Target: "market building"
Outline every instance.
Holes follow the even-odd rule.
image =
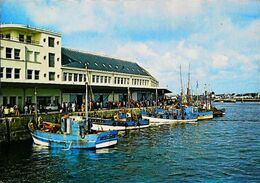
[[[76,103],[80,105],[84,102],[86,87],[86,81],[88,84],[89,98],[93,101],[101,102],[105,108],[108,102],[118,101],[122,101],[126,102],[130,99],[137,101],[152,101],[163,96],[170,91],[165,88],[159,87],[159,82],[147,71],[136,63],[119,59],[85,52],[62,47],[62,41],[60,33],[18,24],[0,24],[0,31],[0,105],[8,105],[12,106],[17,105],[22,109],[24,105],[37,102],[38,105],[46,106],[52,103],[57,105],[66,102]]]

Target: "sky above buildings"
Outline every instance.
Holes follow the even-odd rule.
[[[26,24],[37,27],[62,32],[62,46],[68,47],[133,61],[138,63],[159,80],[161,86],[167,87],[175,93],[180,93],[180,85],[179,66],[182,66],[183,81],[187,82],[188,66],[190,64],[191,79],[193,91],[196,92],[196,81],[198,81],[199,92],[203,91],[206,83],[208,88],[218,93],[231,93],[260,92],[260,0],[254,0],[174,0],[170,1],[152,0],[136,1],[132,0],[124,1],[95,1],[67,0],[63,1],[37,0],[0,0],[0,19],[2,23],[13,23]]]

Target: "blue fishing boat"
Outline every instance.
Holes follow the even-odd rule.
[[[66,116],[62,117],[61,121],[61,125],[57,124],[54,124],[50,122],[44,122],[36,117],[36,123],[27,123],[34,142],[36,144],[44,146],[55,147],[67,149],[73,148],[78,149],[95,149],[113,146],[117,144],[118,140],[118,131],[113,131],[98,133],[93,132],[91,129],[91,125],[90,120],[88,117],[88,105],[86,105],[86,112],[85,117],[79,116]],[[88,86],[86,81],[86,89],[85,104],[88,104]]]
[[[139,118],[139,116],[124,112],[119,112],[113,117],[113,119],[90,118],[92,124],[92,128],[90,129],[97,131],[108,131],[115,130],[119,131],[128,130],[133,130],[137,129],[146,128],[150,126],[149,120]]]
[[[28,126],[33,139],[34,143],[38,145],[52,147],[56,148],[71,149],[95,149],[113,146],[113,145],[117,144],[118,138],[118,131],[112,131],[100,133],[94,133],[91,131],[86,123],[86,119],[79,116],[66,116],[61,119],[61,124],[56,124],[47,122],[40,123],[38,126],[34,123],[28,123]]]
[[[143,119],[147,119],[151,122],[149,123],[158,124],[165,124],[184,123],[196,123],[197,119],[197,115],[193,113],[193,109],[192,106],[188,106],[188,107],[183,106],[179,109],[172,109],[168,110],[160,109],[156,109],[155,112],[141,111],[142,117]]]

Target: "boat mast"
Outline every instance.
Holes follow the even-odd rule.
[[[86,88],[85,103],[85,112],[86,122],[88,122],[88,69],[86,64],[86,83],[85,81]]]
[[[190,81],[190,64],[189,62],[189,66],[188,79],[187,93],[187,104],[190,105],[191,105],[191,94]]]
[[[183,96],[183,87],[182,78],[181,65],[180,66],[180,75],[181,89],[181,102],[182,104]]]
[[[183,84],[182,77],[181,64],[180,67],[180,75],[181,89],[181,105],[186,103],[186,101],[187,103],[186,98],[184,94],[184,90],[183,87],[184,89]]]

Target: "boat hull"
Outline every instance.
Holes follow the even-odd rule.
[[[95,131],[109,131],[114,130],[119,131],[130,130],[134,130],[138,129],[145,128],[149,127],[149,121],[147,120],[138,119],[136,120],[129,120],[129,121],[125,119],[127,121],[117,120],[117,121],[109,119],[105,119],[93,118],[91,119],[92,125],[91,129]]]
[[[30,132],[32,136],[34,143],[41,146],[53,147],[53,148],[74,149],[94,149],[108,147],[112,146],[117,144],[118,138],[118,133],[115,131],[108,132],[104,132],[100,134],[87,134],[83,136],[79,136],[63,134],[52,133],[50,132],[46,132],[38,130],[34,130],[30,129]]]
[[[119,131],[130,130],[134,130],[144,128],[146,128],[150,126],[148,123],[148,125],[132,126],[117,126],[107,125],[97,124],[93,124],[92,128],[90,129],[97,131],[109,131],[114,130]]]
[[[144,116],[141,117],[144,119],[146,119],[150,121],[150,123],[155,124],[171,124],[186,123],[196,123],[197,119],[196,118],[192,119],[171,119],[159,118]]]
[[[213,115],[205,115],[203,116],[198,116],[197,119],[200,120],[206,120],[213,119]]]

